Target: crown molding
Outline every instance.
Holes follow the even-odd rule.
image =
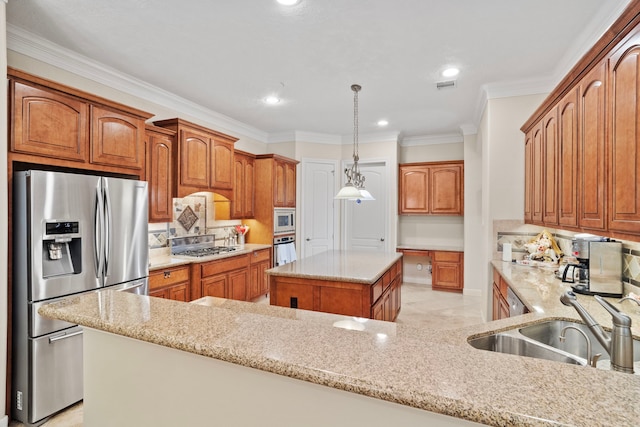
[[[342,144],[341,137],[337,135],[300,131],[287,131],[283,132],[271,133],[268,136],[268,143],[298,142],[317,143],[323,144],[338,145]]]
[[[179,96],[109,67],[62,47],[32,33],[25,31],[14,25],[7,23],[7,48],[14,51],[77,75],[175,111],[195,118],[203,124],[216,128],[224,128],[226,132],[251,138],[261,142],[268,142],[268,133],[192,102]]]
[[[358,143],[365,143],[363,144],[372,143],[391,142],[398,143],[400,137],[400,133],[396,131],[388,131],[390,132],[379,133],[375,133],[359,134]],[[341,139],[343,145],[348,145],[353,143],[353,135],[343,135]]]
[[[444,134],[442,135],[423,136],[413,137],[406,137],[401,141],[400,145],[404,147],[413,146],[435,145],[439,144],[460,143],[464,142],[463,134]]]
[[[460,126],[460,130],[461,130],[463,136],[477,134],[478,129],[476,125],[470,124],[464,124]]]

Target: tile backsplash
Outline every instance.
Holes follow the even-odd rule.
[[[169,254],[171,238],[210,234],[215,234],[215,240],[216,244],[222,245],[225,238],[229,236],[234,226],[241,224],[241,220],[226,220],[216,219],[216,206],[212,193],[198,193],[186,197],[173,199],[173,221],[169,223],[149,223],[148,241],[150,252],[150,257]]]
[[[521,221],[505,220],[494,221],[494,231],[495,241],[493,259],[502,259],[502,252],[503,244],[508,243],[512,244],[512,255],[513,259],[522,259],[527,253],[524,245],[537,236],[541,231],[545,229],[549,231],[564,254],[570,254],[572,249],[571,243],[575,233],[564,230],[558,230],[525,224]],[[621,240],[622,244],[623,260],[623,283],[630,286],[639,288],[633,292],[640,293],[640,243]]]

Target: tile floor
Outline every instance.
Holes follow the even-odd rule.
[[[435,329],[451,329],[485,322],[482,311],[483,304],[480,297],[466,296],[456,293],[433,291],[429,285],[422,285],[410,283],[403,283],[402,290],[402,307],[396,323],[408,324]],[[40,427],[82,427],[83,414],[82,409],[82,401],[55,416]],[[14,421],[9,423],[9,427],[25,427],[21,423]],[[268,298],[262,298],[255,302],[268,303]]]

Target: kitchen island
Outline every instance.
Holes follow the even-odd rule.
[[[401,308],[400,292],[402,281],[402,254],[367,251],[346,251],[330,250],[267,270],[270,293],[270,303],[277,306],[295,308],[381,320],[394,321]]]
[[[574,310],[559,303],[557,296],[568,287],[553,278],[553,272],[494,262],[534,312],[498,321],[447,331],[411,327],[406,325],[214,298],[204,298],[193,304],[107,291],[75,298],[40,308],[41,314],[85,325],[85,426],[122,425],[201,425],[208,422],[229,426],[264,425],[295,426],[469,425],[473,422],[496,426],[516,425],[521,426],[635,426],[640,418],[640,376],[473,349],[467,339],[550,319],[579,319]],[[589,302],[591,298],[579,294],[578,299],[604,327],[609,326],[610,315]],[[632,317],[636,337],[640,323],[638,306],[611,301]]]

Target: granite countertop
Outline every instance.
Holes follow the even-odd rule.
[[[640,376],[473,349],[467,342],[467,338],[510,328],[516,325],[539,322],[549,318],[577,319],[577,313],[557,302],[564,285],[548,278],[552,273],[541,269],[494,262],[517,292],[536,311],[526,315],[454,330],[443,331],[351,317],[208,297],[187,303],[111,291],[69,298],[61,303],[46,305],[39,310],[41,314],[89,327],[274,373],[397,403],[490,425],[554,426],[561,425],[587,426],[600,425],[624,426],[636,425],[640,417]],[[587,297],[579,296],[590,312],[607,324],[597,307],[588,305]],[[629,313],[632,307],[626,302],[618,306]],[[640,314],[633,314],[634,324],[640,325]]]
[[[203,257],[195,257],[172,255],[153,257],[149,259],[149,271],[153,271],[161,269],[190,264],[206,262],[246,254],[261,249],[272,248],[272,245],[262,244],[254,244],[248,243],[241,248],[239,247],[234,251]]]
[[[410,250],[433,251],[443,251],[464,252],[464,244],[431,244],[427,243],[425,244],[399,244],[395,247],[398,249]]]
[[[275,276],[293,277],[347,282],[368,284],[372,284],[402,256],[402,254],[394,252],[390,253],[367,251],[346,251],[330,250],[267,270],[267,274]]]

